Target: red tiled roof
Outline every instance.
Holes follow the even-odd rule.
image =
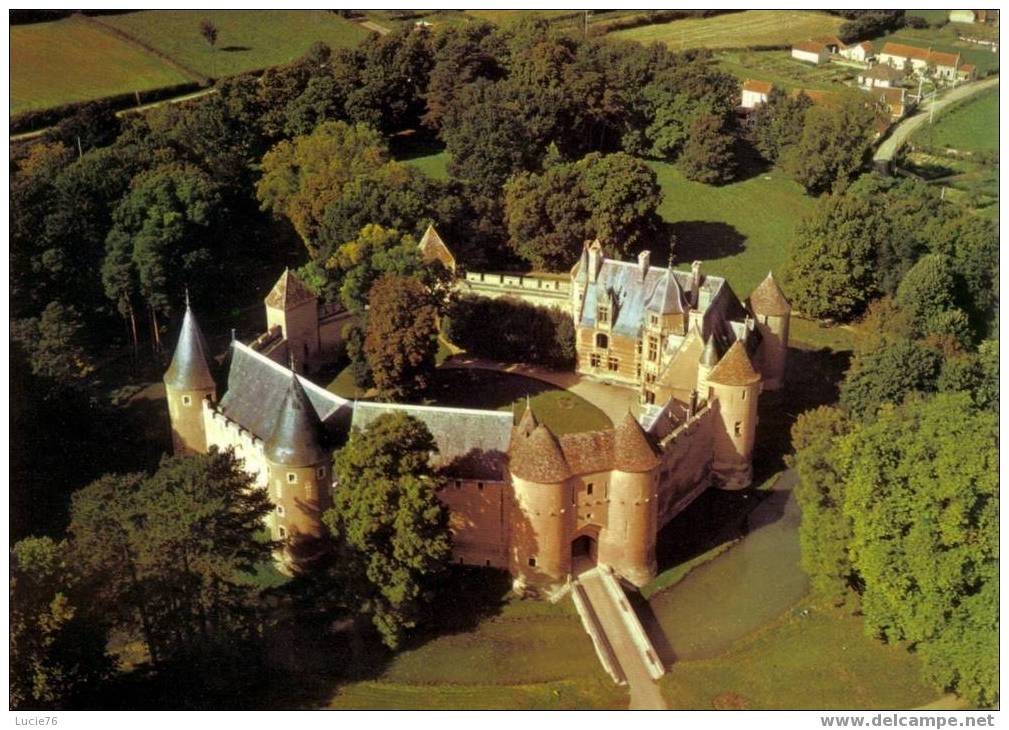
[[[264,303],[268,306],[280,309],[290,309],[303,302],[316,298],[304,283],[291,270],[285,269],[284,273],[267,296]]]
[[[773,88],[773,84],[770,82],[758,80],[747,79],[742,86],[743,91],[750,91],[763,94],[769,94]]]
[[[634,416],[629,411],[622,421],[616,427],[614,433],[614,468],[620,471],[634,473],[648,471],[658,465],[659,460],[642,427]]]
[[[826,49],[823,44],[812,41],[802,41],[804,42],[797,43],[792,46],[793,50],[799,50],[807,52],[819,54],[824,53]]]
[[[754,314],[776,316],[785,316],[791,311],[791,307],[770,271],[763,281],[750,294],[749,301]]]
[[[959,64],[960,58],[959,54],[948,53],[897,43],[887,42],[880,53],[892,56],[915,59],[936,65],[955,67]]]
[[[510,471],[516,476],[525,480],[542,484],[549,484],[562,482],[572,475],[556,437],[546,426],[541,424],[527,436],[518,431],[513,438],[509,455]]]
[[[737,340],[730,348],[710,373],[708,377],[708,382],[722,385],[739,386],[750,385],[760,381],[761,377],[755,370],[742,342]]]

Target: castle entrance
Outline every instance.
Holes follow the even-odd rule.
[[[595,567],[597,560],[597,542],[591,535],[582,535],[572,541],[571,550],[571,571],[573,575],[578,575]]]

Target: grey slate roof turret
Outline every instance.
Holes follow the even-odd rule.
[[[647,311],[663,314],[683,313],[686,308],[686,298],[671,268],[668,268],[664,277],[659,282],[646,307]]]
[[[181,390],[212,390],[216,388],[208,363],[208,347],[189,305],[187,296],[186,309],[183,319],[178,342],[170,365],[164,376],[166,386]]]
[[[324,462],[329,459],[329,454],[320,446],[321,423],[317,414],[296,375],[292,373],[289,386],[272,433],[264,445],[264,454],[271,463],[294,467],[313,466]]]

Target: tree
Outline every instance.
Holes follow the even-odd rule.
[[[679,161],[681,168],[688,179],[709,184],[721,184],[729,181],[735,176],[736,162],[734,151],[735,137],[727,131],[725,120],[711,114],[704,114],[695,119],[690,128],[690,134]]]
[[[56,301],[48,303],[40,317],[12,322],[12,335],[28,353],[33,373],[64,384],[77,382],[93,370],[91,360],[84,348],[82,332],[84,328],[79,315],[75,309]]]
[[[801,548],[801,563],[804,571],[809,575],[814,591],[836,602],[843,601],[856,579],[847,554],[851,533],[851,521],[843,514],[845,485],[842,473],[838,473],[835,450],[839,439],[852,429],[844,412],[834,407],[821,406],[800,415],[791,429],[792,445],[796,453],[788,459],[788,465],[796,470],[799,480],[794,493],[802,514],[799,532]]]
[[[998,702],[998,427],[995,413],[976,411],[966,393],[952,393],[911,401],[901,408],[884,407],[877,421],[855,430],[842,444],[842,467],[846,472],[846,497],[844,511],[852,523],[850,558],[863,584],[861,605],[868,631],[892,641],[908,641],[924,659],[926,675],[941,689],[953,690],[979,705],[990,706]]]
[[[977,408],[998,411],[999,403],[999,372],[998,343],[994,340],[985,340],[974,353],[966,352],[944,360],[937,382],[937,389],[941,392],[964,392],[969,394]]]
[[[218,29],[214,23],[209,19],[203,19],[200,23],[200,33],[214,51],[218,37]]]
[[[874,263],[878,247],[889,234],[889,225],[885,215],[871,202],[860,197],[835,194],[822,199],[813,214],[799,222],[786,266],[785,277],[794,308],[812,317],[830,317],[847,320],[859,313],[876,293],[878,271]]]
[[[400,412],[382,415],[363,430],[353,430],[346,445],[334,454],[334,478],[338,485],[334,493],[333,508],[322,517],[341,549],[339,571],[362,612],[370,616],[384,643],[391,648],[398,647],[405,632],[416,624],[430,600],[432,580],[443,569],[451,553],[447,510],[436,495],[443,482],[431,466],[430,457],[439,450],[424,422]]]
[[[797,144],[790,148],[784,158],[785,169],[809,192],[817,194],[833,187],[838,188],[848,182],[864,165],[871,147],[874,112],[861,96],[844,94],[834,103],[812,106],[806,111],[802,134]]]
[[[153,662],[195,655],[254,634],[257,622],[253,612],[255,589],[248,581],[260,565],[271,560],[271,543],[259,539],[263,518],[273,509],[265,491],[252,488],[251,478],[231,451],[220,452],[212,448],[209,454],[164,459],[156,474],[107,475],[74,495],[69,532],[76,560],[96,587],[99,600],[120,625],[130,628],[138,625]]]
[[[954,307],[954,282],[950,262],[940,255],[925,255],[907,272],[897,289],[895,300],[896,304],[909,314],[917,336],[923,336],[931,332],[936,318]]]
[[[278,143],[264,157],[262,163],[263,174],[256,186],[256,193],[263,209],[288,218],[302,238],[311,255],[315,250],[314,240],[328,205],[340,197],[343,186],[359,175],[373,171],[388,162],[389,154],[386,144],[377,131],[363,124],[351,125],[341,121],[323,123],[310,134]]]
[[[426,109],[422,121],[425,126],[436,131],[440,129],[444,118],[455,105],[462,88],[478,79],[498,80],[505,75],[502,63],[505,53],[500,34],[495,32],[495,26],[487,22],[480,21],[472,23],[446,26],[435,36],[431,71],[425,95]]]
[[[381,397],[398,400],[415,396],[426,388],[434,368],[438,345],[437,309],[428,290],[417,279],[391,274],[384,274],[374,283],[369,295],[368,327],[364,345],[365,356],[375,384]]]
[[[13,709],[66,708],[78,696],[107,678],[113,672],[113,663],[106,653],[107,631],[105,625],[98,620],[78,577],[72,571],[73,562],[68,555],[66,544],[46,537],[31,537],[16,543],[12,549],[10,577],[10,704]]]
[[[859,355],[854,359],[841,387],[840,400],[842,405],[854,418],[866,420],[874,417],[878,409],[884,404],[899,404],[911,393],[926,393],[934,391],[941,364],[941,354],[917,342],[904,340],[886,344],[875,350]]]
[[[801,92],[795,96],[791,96],[777,87],[773,87],[766,103],[757,106],[754,116],[753,138],[756,149],[768,162],[777,162],[787,150],[799,142],[802,135],[806,112],[812,105],[812,101],[806,94]]]

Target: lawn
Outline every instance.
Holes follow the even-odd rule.
[[[156,56],[126,42],[105,31],[81,17],[73,16],[52,22],[9,26],[11,76],[10,80],[10,114],[125,93],[147,90],[184,83],[191,80]]]
[[[921,127],[912,138],[913,142],[932,148],[951,148],[964,152],[977,152],[986,153],[999,151],[999,88],[996,86],[966,100],[941,113],[934,125]]]
[[[702,19],[683,19],[661,24],[650,25],[616,32],[607,36],[620,40],[632,40],[644,43],[661,42],[674,49],[697,48],[737,48],[765,45],[785,45],[815,36],[836,34],[838,29],[843,22],[841,18],[814,11],[788,10],[754,10],[742,12],[735,12]]]
[[[711,659],[675,662],[660,683],[670,707],[693,710],[734,707],[756,710],[908,709],[928,703],[936,698],[937,692],[920,679],[920,660],[902,647],[885,645],[864,635],[861,618],[843,610],[806,601],[722,655]]]
[[[368,30],[331,12],[320,10],[151,10],[104,17],[104,21],[159,50],[185,65],[211,77],[221,77],[289,62],[302,56],[314,42],[321,41],[333,48],[353,47],[370,34]],[[215,50],[211,49],[200,33],[200,24],[205,18],[213,22],[219,33]]]
[[[481,20],[499,25],[511,22],[525,16],[534,16],[554,19],[581,14],[576,10],[523,10],[491,9],[479,9],[477,10],[465,10],[465,14]]]
[[[694,260],[701,260],[707,273],[727,277],[734,291],[743,299],[771,270],[780,276],[793,238],[796,223],[813,210],[814,200],[806,195],[800,186],[779,169],[773,168],[744,180],[719,187],[688,181],[673,164],[649,161],[649,166],[656,172],[663,194],[663,201],[659,209],[661,217],[672,224],[672,231],[676,237],[675,256],[677,265],[682,267]],[[653,250],[653,254],[663,259],[666,252]]]
[[[422,402],[429,405],[521,412],[528,395],[538,418],[558,434],[603,429],[612,426],[611,421],[602,411],[579,396],[541,381],[517,375],[484,370],[448,368],[436,371],[435,377]],[[326,386],[329,391],[346,398],[360,398],[366,395],[354,387],[348,367],[342,371]]]
[[[456,598],[439,611],[439,625],[432,628],[431,635],[391,657],[376,676],[339,686],[329,703],[332,708],[357,709],[622,709],[627,707],[628,694],[605,674],[569,598],[554,604],[544,601],[518,599],[507,593],[508,575],[498,571],[469,570],[464,582],[452,593]]]

